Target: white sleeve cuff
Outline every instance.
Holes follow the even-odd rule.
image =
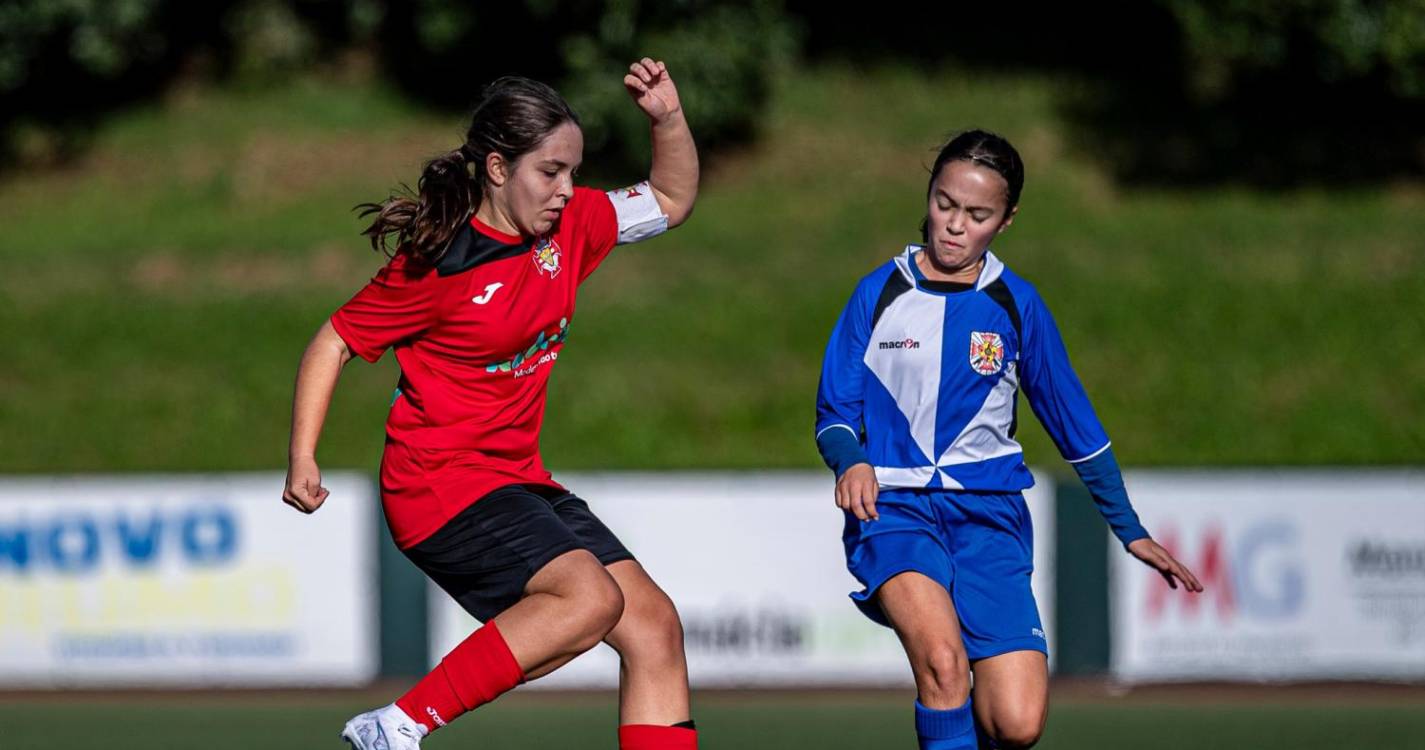
[[[662,211],[648,181],[643,181],[633,186],[606,192],[615,209],[618,226],[618,244],[627,244],[644,240],[658,235],[668,230],[668,218]]]

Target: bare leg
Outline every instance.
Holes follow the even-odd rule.
[[[877,600],[900,639],[909,659],[922,705],[931,709],[944,710],[962,707],[969,697],[969,668],[960,631],[958,617],[949,594],[942,585],[920,573],[907,572],[897,575],[884,583],[877,592]]]
[[[551,672],[599,643],[619,621],[624,609],[624,598],[618,584],[593,555],[585,550],[575,550],[559,556],[539,570],[525,586],[525,597],[493,619],[528,680],[532,680]]]
[[[1047,716],[1048,692],[1048,676],[1047,659],[1043,653],[1028,650],[1011,652],[976,661],[974,665],[974,710],[978,724],[1004,749],[1029,748],[1037,742],[1042,734]]]
[[[682,626],[673,602],[653,581],[638,562],[627,560],[611,564],[607,569],[621,590],[625,604],[622,617],[605,639],[620,655],[620,724],[670,725],[690,720],[691,712]]]

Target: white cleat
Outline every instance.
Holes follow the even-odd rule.
[[[425,728],[416,723],[394,704],[389,705],[360,714],[346,723],[341,735],[355,750],[418,750],[420,741],[426,734]]]

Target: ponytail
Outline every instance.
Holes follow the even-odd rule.
[[[479,205],[480,191],[472,172],[468,151],[462,147],[427,161],[417,184],[417,193],[413,194],[408,187],[379,204],[367,202],[356,207],[361,217],[376,216],[362,234],[370,239],[373,249],[391,256],[397,253],[407,253],[419,260],[432,265],[438,261],[461,226],[467,222]]]

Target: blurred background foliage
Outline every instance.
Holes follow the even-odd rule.
[[[458,112],[473,104],[482,83],[504,74],[519,74],[555,83],[586,120],[586,144],[606,165],[627,170],[644,160],[645,120],[625,106],[623,90],[606,84],[642,54],[677,60],[684,97],[702,146],[713,148],[750,139],[777,70],[789,64],[797,52],[797,25],[774,0],[645,2],[635,0],[505,3],[474,3],[457,0],[222,0],[204,3],[158,0],[8,0],[0,9],[0,105],[8,113],[4,149],[12,162],[59,162],[80,153],[99,116],[159,94],[166,87],[194,79],[260,88],[311,67],[358,74],[373,67],[405,96],[434,107]]]
[[[1425,0],[1208,0],[1156,0],[1097,11],[1061,5],[1027,11],[1012,6],[894,4],[850,19],[832,4],[799,0],[586,0],[486,3],[451,0],[241,0],[6,0],[0,6],[0,108],[5,112],[4,151],[11,163],[59,162],[80,152],[98,117],[192,79],[260,86],[313,66],[337,70],[375,68],[406,97],[457,112],[471,104],[481,82],[512,72],[554,82],[587,119],[589,149],[607,164],[629,169],[641,159],[642,121],[604,81],[640,54],[676,60],[701,144],[713,150],[753,138],[776,72],[801,59],[954,61],[978,69],[1084,73],[1093,83],[1064,103],[1096,158],[1109,158],[1120,177],[1149,182],[1242,180],[1279,187],[1312,178],[1365,180],[1422,173],[1425,158]]]
[[[630,60],[645,53],[669,61],[704,157],[704,184],[694,219],[676,232],[613,256],[584,287],[569,349],[553,377],[543,448],[550,465],[568,469],[816,466],[811,408],[824,341],[855,280],[919,235],[926,167],[946,134],[975,125],[1002,132],[1020,147],[1029,169],[1021,215],[995,249],[1048,299],[1121,459],[1129,465],[1421,464],[1425,453],[1425,168],[1422,1],[1142,2],[1099,13],[1080,7],[888,6],[871,13],[801,0],[581,0],[494,4],[433,0],[0,0],[0,264],[0,326],[12,355],[0,360],[0,471],[225,470],[282,466],[295,362],[311,332],[379,267],[347,209],[415,178],[423,159],[452,147],[483,81],[514,72],[553,82],[582,113],[588,145],[584,179],[607,188],[647,173],[647,125],[618,83]],[[323,465],[374,467],[395,368],[391,360],[347,368],[322,441]],[[1020,431],[1035,465],[1058,463],[1040,430]]]

